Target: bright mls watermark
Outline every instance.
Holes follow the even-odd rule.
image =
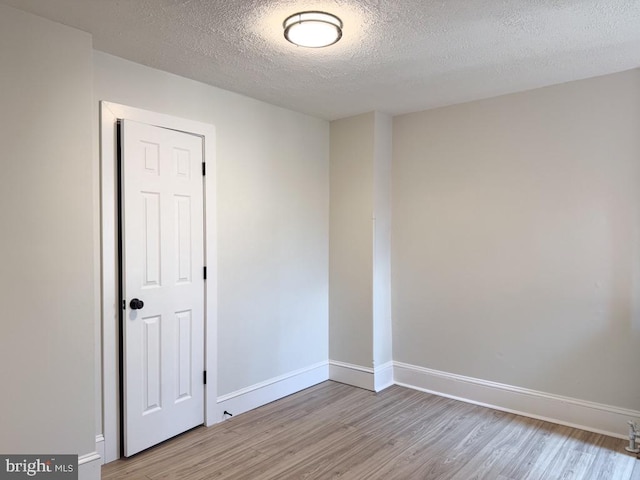
[[[0,455],[0,480],[40,479],[55,480],[78,480],[78,455]]]

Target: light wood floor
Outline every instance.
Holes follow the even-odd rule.
[[[102,479],[231,479],[235,480],[336,479],[382,480],[443,479],[467,480],[476,479],[505,480],[570,479],[640,480],[640,461],[624,451],[625,441],[472,405],[395,386],[377,394],[334,382],[326,382],[209,428],[200,427],[128,459],[110,463],[102,468]]]

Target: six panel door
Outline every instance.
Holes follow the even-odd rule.
[[[204,419],[204,317],[205,289],[203,273],[204,254],[203,179],[202,173],[203,140],[198,136],[123,119],[121,124],[122,240],[123,325],[124,453],[129,456],[203,423]]]

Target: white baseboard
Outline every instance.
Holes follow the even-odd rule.
[[[375,378],[373,369],[337,361],[331,360],[329,362],[329,379],[338,382],[373,391],[375,391]]]
[[[100,480],[101,476],[101,472],[102,458],[98,452],[92,452],[78,457],[78,480]]]
[[[96,452],[101,458],[101,464],[105,464],[105,441],[104,436],[103,434],[99,434],[97,435],[96,436]]]
[[[329,376],[330,380],[377,392],[379,392],[393,385],[394,381],[393,369],[394,365],[392,361],[390,361],[373,369],[343,362],[329,360]]]
[[[379,392],[393,385],[394,383],[394,366],[393,361],[391,361],[379,366],[374,368],[374,386],[375,392]]]
[[[292,372],[228,394],[218,397],[217,401],[218,413],[217,422],[224,420],[223,414],[225,410],[235,415],[241,414],[320,383],[329,379],[329,371],[327,362],[323,362]]]
[[[395,384],[474,404],[602,434],[624,439],[628,437],[627,421],[640,418],[640,411],[626,409],[507,385],[415,366],[399,362],[394,362],[394,374]]]

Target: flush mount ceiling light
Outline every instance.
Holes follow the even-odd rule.
[[[301,47],[317,48],[329,46],[339,41],[342,36],[342,21],[337,17],[329,13],[317,11],[306,11],[289,16],[283,23],[285,38],[290,42]]]

